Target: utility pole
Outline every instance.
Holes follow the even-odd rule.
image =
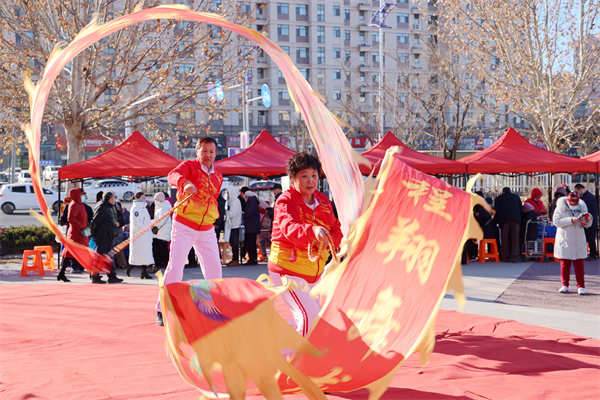
[[[383,95],[383,82],[384,78],[383,65],[384,60],[383,47],[383,28],[391,29],[391,27],[385,25],[385,20],[387,17],[396,6],[396,0],[380,0],[380,7],[371,19],[369,26],[379,28],[379,89],[378,93],[379,105],[379,141],[384,137],[384,124],[383,101],[382,97]]]

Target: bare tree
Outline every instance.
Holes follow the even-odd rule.
[[[440,36],[455,54],[461,54],[479,80],[485,83],[487,95],[484,104],[490,112],[495,113],[505,125],[516,127],[519,131],[540,137],[551,151],[559,151],[571,147],[581,133],[593,128],[599,112],[598,104],[600,84],[600,43],[598,39],[600,4],[597,0],[526,0],[514,2],[489,1],[439,0],[437,4],[441,17]],[[582,107],[586,107],[586,112],[581,112]]]
[[[289,132],[291,143],[291,149],[298,152],[306,151],[307,152],[316,154],[316,149],[313,143],[309,132],[305,122],[299,120],[288,125]]]
[[[218,102],[197,102],[198,97],[207,92],[207,82],[219,79],[226,85],[240,80],[246,66],[251,65],[251,49],[239,41],[238,36],[214,26],[183,21],[158,20],[134,25],[115,33],[90,47],[73,59],[56,80],[46,108],[44,123],[51,125],[61,125],[65,130],[68,148],[67,156],[68,164],[82,160],[83,139],[91,135],[113,136],[127,127],[166,136],[195,129],[210,130],[211,120],[222,118]],[[2,107],[0,126],[5,128],[0,144],[8,148],[24,138],[19,126],[26,118],[29,112],[23,85],[23,74],[31,76],[34,81],[39,79],[50,54],[59,43],[69,42],[87,25],[95,19],[103,23],[129,13],[141,4],[145,7],[159,6],[162,1],[111,0],[83,1],[8,0],[0,2],[0,103]],[[252,20],[248,6],[233,0],[190,0],[188,4],[196,10],[216,12],[238,23],[248,25]],[[207,115],[199,120],[194,117],[197,110]]]

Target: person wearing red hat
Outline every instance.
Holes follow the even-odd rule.
[[[544,216],[548,214],[548,211],[545,206],[541,200],[542,195],[542,191],[538,188],[534,188],[531,193],[531,197],[524,202],[530,204],[531,204],[538,216]]]
[[[557,228],[554,251],[555,257],[561,261],[561,277],[562,285],[559,291],[561,293],[568,293],[571,265],[573,264],[575,272],[579,296],[585,294],[584,270],[584,261],[587,256],[587,244],[584,229],[592,225],[593,217],[588,211],[586,204],[580,200],[579,195],[575,192],[571,192],[565,197],[560,198],[557,202],[557,206],[552,220]]]

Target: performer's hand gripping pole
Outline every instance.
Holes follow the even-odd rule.
[[[124,250],[131,242],[135,240],[158,224],[161,221],[167,217],[177,209],[189,201],[195,194],[194,192],[186,197],[175,207],[174,207],[165,214],[155,221],[138,232],[133,236],[122,242],[116,246],[108,254],[109,256],[113,257],[118,253]]]

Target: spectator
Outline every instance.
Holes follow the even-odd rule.
[[[88,226],[90,226],[92,218],[93,218],[93,209],[86,203],[87,199],[87,195],[85,191],[81,188],[81,201],[86,211],[87,216],[88,220]]]
[[[271,242],[271,236],[272,222],[271,217],[267,213],[265,208],[260,208],[261,212],[260,216],[261,220],[261,229],[260,233],[257,237],[257,239],[260,249],[262,257],[262,261],[267,259],[267,252],[266,250],[267,242],[269,242],[269,247]]]
[[[587,246],[584,229],[590,227],[593,222],[593,217],[588,211],[586,204],[580,200],[577,192],[572,192],[566,197],[560,198],[557,203],[557,207],[553,219],[554,223],[557,228],[557,232],[555,242],[554,254],[556,258],[561,260],[561,277],[562,285],[559,291],[561,293],[567,293],[569,287],[571,264],[574,266],[579,296],[585,294],[584,270],[584,261],[587,257]]]
[[[60,207],[61,221],[60,221],[62,225],[65,225],[67,220],[67,214],[65,214],[65,208],[67,208],[71,201],[71,200],[70,196],[67,196],[63,201],[63,202]],[[64,215],[64,220],[63,218]]]
[[[261,228],[259,201],[255,194],[249,189],[245,191],[246,208],[243,213],[243,217],[245,229],[245,246],[249,259],[245,265],[253,265],[257,264],[257,244],[256,240]]]
[[[231,224],[231,229],[230,238],[229,242],[232,248],[232,260],[226,266],[235,266],[239,265],[240,259],[239,260],[240,240],[240,229],[242,222],[242,208],[240,200],[237,196],[229,199],[229,206],[226,211],[226,215]]]
[[[89,234],[87,213],[81,201],[81,189],[78,188],[70,189],[69,196],[72,200],[69,204],[67,217],[69,226],[67,233],[67,239],[71,240],[77,243],[85,246],[89,246]],[[68,265],[72,265],[75,271],[83,270],[83,268],[76,259],[65,247],[60,255],[63,257],[61,268],[57,277],[57,280],[65,282],[71,281],[65,277],[65,271]]]
[[[153,279],[147,272],[147,267],[154,263],[152,248],[152,231],[149,230],[131,242],[130,247],[129,260],[129,264],[126,270],[127,276],[130,276],[131,269],[139,266],[142,270],[141,275],[141,279]],[[148,212],[146,198],[144,192],[139,192],[135,194],[133,204],[131,208],[131,220],[130,227],[131,237],[133,237],[139,232],[151,224],[152,221]]]
[[[560,187],[554,192],[554,197],[550,210],[550,212],[549,217],[551,221],[556,208],[556,204],[559,198],[566,196],[567,196],[567,193],[564,187]]]
[[[242,212],[246,210],[245,209],[246,201],[244,196],[246,191],[251,190],[247,187],[245,186],[240,189],[238,198],[240,201],[242,209]]]
[[[538,235],[538,229],[537,220],[538,214],[535,210],[534,206],[526,201],[523,206],[523,211],[520,228],[520,238],[521,250],[524,250],[525,241],[533,241],[537,239]],[[529,223],[529,221],[536,221],[536,223]]]
[[[512,193],[509,187],[505,187],[502,194],[497,197],[495,201],[496,219],[501,231],[501,258],[503,262],[510,262],[514,263],[518,262],[520,253],[519,234],[520,225],[523,208],[521,201],[518,195]]]
[[[167,201],[171,204],[172,208],[174,205],[174,201],[169,195],[167,192],[163,192],[165,196],[166,201]]]
[[[544,216],[548,214],[548,211],[545,206],[541,200],[542,195],[542,191],[538,188],[534,188],[531,193],[531,197],[524,202],[530,204],[531,204],[538,216]]]
[[[225,227],[226,207],[226,201],[227,203],[226,195],[227,191],[226,189],[222,189],[217,199],[217,205],[219,216],[215,221],[214,225],[217,239],[217,241],[220,241],[220,234],[224,231]]]
[[[593,219],[591,226],[585,229],[586,240],[590,250],[589,256],[585,261],[594,261],[598,256],[598,252],[596,240],[598,227],[598,204],[595,196],[591,193],[581,184],[575,185],[575,190],[583,201],[587,208]]]
[[[275,204],[278,198],[281,196],[282,192],[282,188],[281,184],[277,183],[275,183],[271,189],[273,192],[274,197],[274,201],[273,204]]]
[[[97,204],[101,202],[102,202],[103,198],[103,192],[98,192],[96,198],[96,200]]]
[[[121,203],[117,201],[117,197],[114,191],[110,190],[113,195],[115,199],[115,203],[112,211],[115,217],[118,224],[116,231],[117,235],[113,238],[112,247],[114,247],[121,243],[126,239],[124,231],[125,224],[125,219],[123,213],[123,208]],[[117,267],[125,268],[128,264],[127,258],[125,256],[124,252],[120,252],[115,255],[116,268]]]
[[[118,235],[117,229],[120,225],[113,210],[115,202],[115,197],[111,191],[107,190],[103,194],[103,199],[95,208],[91,226],[91,233],[97,245],[96,251],[101,254],[105,255],[109,253],[112,247],[113,238]],[[111,267],[111,271],[108,275],[108,283],[119,283],[124,280],[118,278],[115,271],[114,262]],[[101,280],[101,276],[97,273],[91,276],[92,283],[97,284],[103,284],[107,282]]]
[[[169,256],[169,242],[171,238],[172,224],[171,216],[168,217],[156,224],[153,230],[153,244],[152,244],[155,267],[151,273],[155,273],[162,268],[168,266]],[[154,196],[155,212],[155,220],[159,219],[170,211],[172,207],[165,197],[164,193],[159,192]]]

